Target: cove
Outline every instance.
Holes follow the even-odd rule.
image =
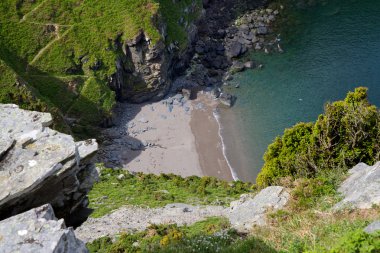
[[[222,133],[225,141],[227,157],[239,178],[244,181],[254,181],[263,164],[262,158],[267,147],[277,136],[282,134],[285,128],[289,128],[298,122],[304,122],[315,121],[322,112],[325,103],[342,99],[346,96],[347,92],[359,86],[365,86],[369,88],[369,101],[380,107],[380,0],[348,1],[332,1],[312,7],[296,9],[292,14],[296,22],[289,24],[284,23],[278,31],[283,39],[282,46],[285,52],[281,54],[263,54],[253,53],[248,57],[264,65],[263,69],[249,70],[235,75],[233,80],[227,90],[238,97],[235,106],[230,110],[221,110]],[[239,90],[233,87],[239,83]]]

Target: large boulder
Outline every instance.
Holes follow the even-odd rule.
[[[279,186],[270,186],[260,191],[257,195],[253,197],[246,194],[241,196],[239,200],[232,202],[231,201],[229,213],[227,215],[232,226],[240,232],[249,232],[254,225],[262,226],[266,225],[265,215],[269,211],[273,211],[281,209],[289,202],[290,194],[283,187]]]
[[[342,195],[345,198],[334,206],[335,209],[349,208],[353,208],[366,209],[370,208],[374,205],[380,205],[380,162],[377,162],[374,166],[369,166],[364,163],[360,163],[354,167],[349,171],[349,176],[342,184],[338,190]]]
[[[12,217],[0,222],[0,253],[16,252],[29,253],[83,253],[88,252],[84,243],[76,238],[72,228],[66,228],[63,220],[57,220],[51,205],[45,205]]]
[[[95,140],[77,142],[69,135],[63,134],[47,127],[53,122],[50,114],[23,110],[17,106],[0,104],[0,220],[50,202],[54,208],[58,217],[65,217],[79,208],[88,205],[87,194],[97,177],[97,172],[91,158],[95,155],[98,146]]]

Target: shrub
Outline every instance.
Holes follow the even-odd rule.
[[[324,114],[320,115],[315,123],[300,123],[289,129],[285,130],[284,135],[276,138],[274,142],[269,146],[264,156],[265,163],[257,179],[258,186],[264,186],[274,184],[279,178],[287,176],[298,177],[314,177],[319,174],[323,174],[333,170],[338,170],[345,171],[360,162],[372,164],[379,159],[380,153],[380,127],[379,129],[380,116],[379,112],[375,106],[369,104],[367,97],[367,88],[359,87],[353,92],[349,92],[345,100],[326,104]]]

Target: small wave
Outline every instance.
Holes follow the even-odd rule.
[[[222,135],[222,126],[220,120],[220,116],[217,111],[213,111],[213,115],[216,120],[218,124],[218,134],[221,140],[222,146],[222,152],[225,159],[228,165],[232,176],[234,180],[235,181],[239,181],[239,179],[236,172],[231,165],[227,157],[226,152],[226,147],[224,141],[224,139]]]

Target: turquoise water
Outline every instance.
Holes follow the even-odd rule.
[[[323,110],[323,106],[326,102],[343,99],[347,92],[358,86],[365,86],[369,88],[369,97],[371,102],[380,106],[380,0],[344,1],[330,1],[329,4],[296,11],[298,24],[285,27],[282,34],[284,53],[267,55],[261,54],[253,54],[251,58],[264,64],[264,69],[246,71],[237,75],[232,83],[240,83],[240,89],[231,88],[231,92],[237,95],[238,99],[233,111],[224,113],[224,121],[237,121],[233,124],[225,124],[225,128],[223,133],[226,138],[227,154],[234,168],[241,179],[253,181],[263,164],[262,157],[268,145],[287,128],[298,122],[314,121]]]

